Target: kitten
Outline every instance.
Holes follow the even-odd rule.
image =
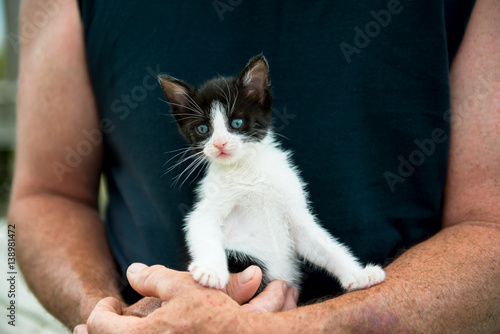
[[[283,280],[290,286],[300,288],[300,257],[325,270],[338,279],[342,287],[347,290],[363,289],[382,282],[385,278],[385,273],[381,267],[373,265],[362,266],[346,247],[331,236],[321,227],[310,211],[304,185],[290,159],[289,154],[280,148],[271,129],[271,91],[268,64],[264,56],[259,55],[251,59],[236,79],[220,77],[209,81],[197,89],[178,79],[160,74],[159,79],[181,133],[191,146],[191,152],[198,162],[208,162],[208,169],[197,189],[197,202],[193,211],[187,216],[185,228],[187,242],[192,261],[188,269],[196,281],[205,286],[222,289],[226,286],[230,276],[226,254],[244,254],[262,263],[265,283],[278,279]]]

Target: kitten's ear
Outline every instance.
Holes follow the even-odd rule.
[[[270,108],[271,102],[271,95],[269,71],[268,63],[263,54],[253,57],[239,75],[237,79],[237,84],[246,92],[246,96],[255,99],[264,107]]]
[[[159,75],[158,79],[168,101],[171,106],[172,113],[178,112],[183,107],[189,107],[190,102],[188,97],[195,92],[195,88],[184,82],[180,80],[170,76],[166,75]]]

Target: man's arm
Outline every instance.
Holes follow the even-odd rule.
[[[87,70],[80,19],[75,0],[62,2],[53,0],[53,14],[45,25],[34,31],[25,31],[27,26],[21,26],[21,36],[34,36],[23,40],[21,45],[17,117],[18,130],[14,184],[9,213],[10,224],[16,224],[18,261],[29,285],[45,307],[67,326],[71,327],[85,320],[96,303],[102,298],[108,296],[118,297],[116,271],[97,210],[97,198],[102,156],[101,144],[86,145],[87,140],[82,131],[99,132],[98,116]],[[42,10],[39,0],[23,0],[21,7],[21,17],[31,21]],[[68,163],[67,157],[69,150],[84,151],[79,162],[74,156]]]
[[[450,71],[451,89],[451,132],[448,175],[447,179],[442,231],[432,238],[412,248],[386,268],[388,279],[383,284],[370,289],[347,294],[324,303],[272,316],[282,320],[285,327],[293,323],[298,330],[305,319],[320,332],[331,332],[335,329],[353,329],[367,333],[409,332],[434,333],[452,332],[475,333],[491,333],[500,331],[500,61],[500,2],[496,0],[477,0],[464,39]]]

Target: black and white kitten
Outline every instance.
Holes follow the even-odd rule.
[[[197,201],[193,210],[186,218],[185,228],[187,245],[192,259],[189,269],[193,278],[202,285],[220,289],[225,287],[229,279],[227,253],[245,254],[263,263],[265,282],[277,279],[284,280],[290,286],[300,288],[299,258],[304,258],[337,278],[344,289],[349,290],[363,289],[382,282],[385,278],[385,273],[381,267],[373,265],[362,266],[347,248],[331,236],[321,227],[309,209],[305,187],[290,159],[289,154],[280,148],[271,129],[271,92],[268,65],[264,57],[260,55],[251,59],[237,78],[220,77],[210,80],[197,89],[178,79],[160,74],[159,79],[181,133],[192,147],[191,151],[196,159],[209,161],[205,177],[197,187]]]

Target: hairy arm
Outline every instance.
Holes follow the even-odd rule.
[[[21,25],[21,35],[25,38],[21,43],[17,118],[18,128],[14,184],[9,212],[9,222],[16,225],[18,261],[28,284],[46,308],[70,328],[85,321],[96,303],[106,296],[120,297],[117,287],[116,271],[97,210],[97,197],[103,151],[99,139],[90,145],[82,143],[89,140],[82,134],[84,130],[95,133],[99,130],[98,116],[87,70],[80,20],[76,0],[60,2],[54,0],[47,24],[34,31],[26,25]],[[37,0],[24,0],[21,5],[21,18],[30,22],[40,13],[45,13]],[[83,152],[80,161],[74,157],[68,164],[67,155],[70,149]]]
[[[410,332],[430,333],[435,332],[491,333],[500,331],[500,108],[500,3],[496,0],[478,0],[476,4],[463,41],[450,73],[451,87],[452,123],[449,162],[442,230],[438,234],[408,251],[386,268],[387,282],[367,290],[350,293],[323,303],[306,307],[280,314],[267,315],[285,328],[304,331],[304,320],[312,327],[308,332],[334,332],[338,330],[352,330],[367,333]]]

